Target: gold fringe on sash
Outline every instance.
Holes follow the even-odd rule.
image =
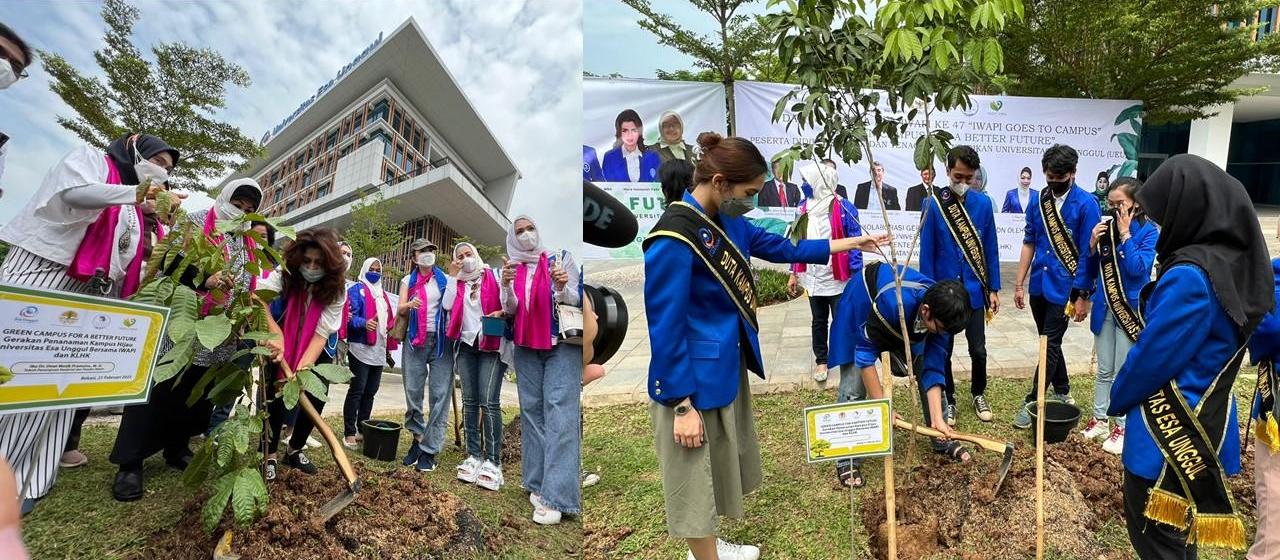
[[[1280,453],[1280,426],[1274,417],[1269,417],[1264,420],[1260,419],[1255,426],[1255,435],[1258,441],[1266,445],[1273,454]]]
[[[1065,307],[1064,312],[1067,317],[1073,317],[1075,314],[1075,310],[1074,301],[1069,300]]]
[[[1183,530],[1187,530],[1187,516],[1189,508],[1188,501],[1179,496],[1153,487],[1150,491],[1144,512],[1146,518]]]
[[[1246,550],[1246,539],[1244,522],[1237,515],[1203,514],[1193,516],[1193,528],[1188,533],[1188,540],[1203,546],[1227,548],[1239,551]]]

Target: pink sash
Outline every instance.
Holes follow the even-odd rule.
[[[103,210],[95,221],[86,229],[85,234],[67,270],[67,276],[87,283],[100,271],[109,278],[113,253],[115,249],[115,230],[122,207],[112,206]],[[133,294],[139,287],[143,257],[144,242],[140,239],[134,258],[126,268],[126,274],[121,287],[121,297],[126,298]],[[118,185],[122,182],[118,169],[110,157],[104,156],[108,169],[106,184]],[[130,209],[135,212],[140,229],[145,225],[141,210],[137,205]],[[145,231],[139,235],[146,235]]]
[[[429,323],[428,322],[427,312],[428,308],[427,286],[433,282],[435,271],[433,266],[425,276],[419,272],[417,275],[417,283],[409,295],[411,299],[416,294],[421,303],[417,310],[413,311],[417,314],[417,332],[412,333],[411,345],[420,348],[425,346]],[[443,301],[443,291],[440,295]]]
[[[832,240],[842,239],[846,237],[843,219],[843,207],[839,197],[834,197],[829,216]],[[848,281],[851,277],[849,257],[849,253],[838,253],[831,256],[830,264],[834,278],[839,281]],[[807,265],[803,263],[792,264],[792,272],[802,273],[807,271]],[[807,200],[800,207],[801,215],[807,211]]]
[[[528,263],[518,264],[516,271],[515,290],[518,295],[518,303],[515,324],[515,342],[518,346],[538,350],[548,350],[552,349],[551,340],[552,306],[551,283],[548,259],[544,252],[540,257],[533,276],[531,289],[526,292]]]
[[[497,281],[492,270],[484,272],[480,288],[480,297],[482,316],[486,316],[502,309]],[[458,279],[457,288],[446,336],[455,340],[460,339],[464,315],[466,311],[465,294],[465,281]],[[502,337],[490,336],[480,334],[478,348],[482,351],[490,352],[499,350]]]
[[[369,288],[361,282],[360,286],[364,304],[364,316],[366,320],[376,316],[376,303]],[[343,305],[342,322],[339,331],[339,338],[349,340],[347,330],[350,319],[350,307],[349,298]],[[395,326],[396,314],[385,291],[383,295],[384,302],[388,310],[388,323],[385,330],[389,333]],[[377,342],[377,331],[366,331],[365,345],[375,346]],[[399,342],[388,336],[387,341],[387,350],[396,350]]]
[[[315,334],[319,321],[324,309],[316,299],[312,298],[310,305],[303,305],[307,298],[307,290],[294,290],[287,298],[283,329],[284,337],[284,357],[286,362],[292,370],[296,371],[305,352]],[[278,371],[278,377],[283,378],[283,371]]]

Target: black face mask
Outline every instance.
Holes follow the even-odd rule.
[[[1071,187],[1071,181],[1048,181],[1047,184],[1048,188],[1057,196],[1061,196],[1067,192]]]

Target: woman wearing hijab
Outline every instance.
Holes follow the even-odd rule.
[[[215,348],[197,350],[188,369],[175,378],[154,386],[147,402],[126,407],[110,459],[119,468],[112,486],[112,496],[119,501],[133,501],[144,497],[143,461],[162,450],[167,464],[176,469],[184,470],[194,455],[188,445],[189,438],[207,429],[213,404],[203,397],[192,406],[187,406],[188,398],[209,368],[231,361],[241,342],[238,335],[229,337]],[[245,178],[234,181],[224,187],[209,211],[188,213],[189,222],[211,241],[222,248],[229,267],[208,277],[202,286],[191,286],[203,300],[199,311],[202,317],[214,312],[221,312],[227,301],[233,300],[235,292],[251,292],[257,288],[259,276],[249,271],[248,263],[253,261],[253,241],[237,235],[225,236],[217,232],[217,222],[236,219],[256,211],[262,199],[261,187],[252,179]],[[161,349],[161,355],[171,347],[172,341],[166,339]]]
[[[294,373],[314,365],[332,363],[332,359],[324,350],[329,337],[340,329],[346,295],[343,288],[346,266],[339,249],[337,235],[332,229],[312,228],[300,232],[283,254],[283,265],[260,283],[261,288],[280,294],[268,307],[268,329],[280,338],[261,343],[273,352],[273,362],[287,364]],[[285,465],[313,475],[318,469],[302,452],[314,427],[309,415],[300,414],[290,437],[283,461]],[[269,482],[276,477],[277,455],[287,411],[282,398],[273,398],[268,406],[270,433],[266,477]],[[268,366],[267,378],[282,382],[287,374],[274,363]],[[323,412],[324,402],[308,393],[306,396],[318,412]]]
[[[514,317],[514,358],[521,412],[522,477],[534,508],[533,519],[537,524],[550,525],[559,523],[563,513],[577,514],[580,510],[580,403],[582,360],[582,347],[558,340],[556,305],[581,306],[580,274],[568,251],[553,252],[543,246],[536,223],[526,215],[515,219],[506,237],[507,255],[503,270],[503,303],[505,314]]]
[[[693,163],[694,157],[692,147],[683,140],[684,124],[679,114],[674,111],[666,111],[659,118],[660,141],[656,149],[662,163],[675,159]]]
[[[127,135],[111,143],[105,152],[87,145],[74,150],[51,169],[24,209],[0,231],[0,239],[12,246],[0,267],[0,282],[34,288],[103,296],[126,297],[138,288],[143,263],[160,232],[152,200],[164,188],[170,171],[179,160],[179,152],[156,137],[147,135]],[[22,484],[25,512],[52,487],[75,414],[75,410],[55,410],[0,415],[0,454],[10,462]],[[152,186],[140,196],[133,186],[145,182]]]
[[[1182,154],[1170,158],[1155,171],[1136,195],[1139,204],[1160,228],[1156,251],[1159,268],[1157,280],[1142,291],[1144,326],[1113,384],[1108,415],[1127,415],[1127,425],[1137,427],[1127,434],[1123,450],[1125,512],[1130,540],[1141,559],[1195,559],[1196,545],[1224,546],[1243,551],[1245,530],[1225,478],[1240,471],[1240,438],[1232,387],[1251,333],[1274,305],[1274,281],[1265,243],[1254,208],[1242,184],[1220,168],[1199,156]]]
[[[370,417],[388,351],[397,349],[396,341],[388,339],[387,333],[394,327],[395,318],[389,298],[381,287],[382,265],[378,258],[369,258],[364,261],[357,282],[346,290],[345,319],[341,336],[348,344],[348,365],[353,374],[344,403],[344,446],[355,450],[358,442],[359,426]]]
[[[454,385],[450,351],[446,352],[449,342],[445,335],[445,302],[453,301],[455,284],[445,270],[436,265],[438,248],[434,242],[419,238],[411,244],[414,260],[410,273],[401,279],[398,312],[407,316],[406,347],[403,353],[404,390],[406,403],[405,426],[413,435],[413,442],[402,463],[423,472],[435,471],[437,455],[443,450],[450,400]]]
[[[620,112],[615,121],[615,147],[605,153],[602,162],[604,182],[658,182],[657,172],[662,160],[657,152],[644,144],[643,131],[643,123],[636,111],[629,109]]]
[[[454,369],[461,380],[463,421],[466,437],[467,459],[457,467],[457,479],[497,492],[504,483],[501,465],[502,432],[503,424],[500,402],[501,388],[506,366],[500,358],[504,337],[485,335],[482,331],[482,317],[503,317],[501,288],[494,272],[481,261],[475,246],[469,243],[458,243],[453,251],[456,274],[456,295],[444,305],[450,312],[446,336],[455,343]],[[484,415],[481,421],[481,408]]]
[[[1101,211],[1105,213],[1108,209],[1109,176],[1106,171],[1098,173],[1095,182],[1095,189],[1092,193],[1097,200]]]

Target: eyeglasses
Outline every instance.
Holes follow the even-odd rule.
[[[29,77],[29,74],[24,69],[25,67],[18,61],[13,58],[10,54],[0,50],[0,58],[9,63],[14,73],[20,79]]]

